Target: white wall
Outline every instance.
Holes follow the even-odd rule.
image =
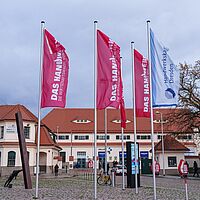
[[[3,123],[1,121],[0,126],[4,126],[4,138],[2,139],[0,139],[0,141],[5,142],[14,142],[18,141],[18,136],[16,122],[14,121],[7,121]],[[35,142],[35,123],[33,122],[25,122],[27,121],[23,122],[23,126],[27,126],[28,123],[30,127],[30,139],[26,139],[27,142]]]
[[[2,165],[0,166],[5,166],[5,167],[7,166],[8,158],[8,152],[11,151],[15,151],[16,153],[15,166],[22,166],[21,162],[20,149],[17,147],[7,147],[3,149],[2,156]],[[29,164],[30,166],[34,166],[36,162],[35,159],[36,155],[36,151],[35,148],[28,148],[29,154]]]
[[[73,154],[75,161],[77,158],[77,152],[84,151],[82,152],[86,152],[86,159],[92,159],[93,157],[93,153],[94,151],[93,146],[81,146],[83,145],[74,147],[72,147],[72,156]],[[108,160],[110,162],[114,161],[115,157],[117,158],[117,161],[119,161],[119,152],[121,152],[121,145],[116,145],[108,144],[108,148],[109,146],[112,150],[111,152],[107,154]],[[60,146],[62,147],[62,151],[60,152],[66,152],[66,162],[69,162],[69,157],[71,154],[71,147],[69,146]],[[151,145],[140,145],[140,151],[149,151],[151,149]],[[105,146],[103,145],[97,147],[97,154],[98,156],[98,152],[104,152]],[[123,146],[125,147],[124,151],[126,151],[126,145]],[[150,155],[149,153],[149,157],[150,159]]]
[[[178,169],[178,166],[181,159],[184,159],[184,152],[166,152],[165,151],[164,156],[165,169]],[[177,161],[177,166],[175,167],[169,167],[168,164],[168,157],[176,157]],[[158,156],[158,161],[160,165],[160,169],[163,169],[163,158],[162,153],[160,153],[158,154],[157,152],[156,157]]]

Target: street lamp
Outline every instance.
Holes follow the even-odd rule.
[[[58,138],[59,126],[56,126],[56,130],[57,128],[56,133],[56,142],[58,142]]]
[[[162,144],[162,150],[163,164],[163,176],[165,176],[165,168],[164,153],[164,143],[163,128],[163,116],[161,112],[157,111],[156,110],[156,114],[160,114],[160,120],[161,126],[161,130]]]

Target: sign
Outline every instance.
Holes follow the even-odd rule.
[[[91,160],[88,161],[88,166],[89,168],[93,168],[93,161]]]
[[[139,143],[136,143],[136,147],[137,148],[133,148],[135,147],[135,143],[127,141],[126,144],[126,153],[127,171],[127,187],[129,188],[133,188],[140,187],[140,174],[139,159]],[[136,154],[135,156],[135,152],[136,150]],[[137,185],[136,183],[137,180]]]
[[[137,175],[139,172],[139,166],[138,159],[139,161],[138,154],[138,143],[136,146],[136,157],[135,154],[135,148],[133,147],[135,147],[134,143],[131,143],[131,168],[132,174],[136,174],[135,169],[137,166]]]
[[[155,162],[155,174],[158,175],[159,175],[160,169],[160,165],[157,161],[153,161]],[[152,173],[153,171],[153,165],[152,163],[151,168],[150,166]]]
[[[105,158],[105,152],[98,152],[98,157],[101,158]]]
[[[74,156],[69,156],[69,161],[74,161]]]
[[[140,151],[140,155],[141,159],[144,159],[149,157],[149,152],[147,151]]]
[[[6,132],[9,133],[16,133],[17,131],[16,127],[13,123],[12,125],[7,125],[6,128]]]
[[[122,158],[122,152],[119,152],[119,157]],[[124,158],[126,158],[126,152],[124,152]]]
[[[188,167],[184,160],[182,159],[181,159],[178,166],[178,170],[181,176],[183,175],[187,175],[188,173]]]
[[[158,174],[159,174],[160,170],[160,165],[157,161],[155,164],[155,173]]]

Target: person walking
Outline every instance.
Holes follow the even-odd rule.
[[[56,164],[54,168],[55,176],[58,176],[58,172],[59,166]]]
[[[193,166],[194,173],[193,176],[194,177],[196,173],[198,178],[199,176],[198,169],[198,165],[196,161],[194,161]]]

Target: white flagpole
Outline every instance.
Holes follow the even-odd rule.
[[[125,190],[125,182],[124,177],[125,179],[124,174],[124,129],[122,126],[121,130],[121,134],[122,140],[121,138],[122,142],[122,189]]]
[[[155,162],[154,145],[154,135],[153,118],[153,110],[152,95],[153,97],[152,92],[152,73],[151,64],[151,60],[150,51],[151,53],[150,44],[150,28],[149,23],[150,25],[150,20],[148,20],[147,23],[147,31],[148,47],[148,53],[149,69],[150,85],[150,100],[151,116],[151,134],[152,150],[152,164],[153,178],[153,182],[154,196],[154,200],[156,200],[156,185],[155,168]]]
[[[107,164],[107,108],[105,108],[105,171],[106,175],[108,171]]]
[[[38,193],[39,177],[39,160],[40,144],[40,134],[41,118],[41,92],[42,76],[43,59],[44,49],[43,51],[44,41],[44,30],[45,22],[43,21],[41,21],[41,39],[40,56],[40,70],[39,87],[39,92],[38,109],[38,127],[37,144],[37,150],[36,167],[36,183],[35,194],[35,198],[38,199]]]
[[[122,149],[122,189],[125,190],[125,182],[124,177],[125,179],[124,174],[124,129],[122,126],[121,131],[121,135]],[[122,77],[122,57],[120,57],[121,69],[121,79]]]
[[[139,165],[136,164],[136,160],[138,153],[136,147],[137,143],[137,139],[136,122],[136,103],[135,86],[135,74],[134,57],[134,42],[131,42],[131,47],[132,63],[132,88],[133,94],[132,92],[133,96],[133,113],[134,117],[133,115],[134,129],[134,146],[135,162],[135,193],[137,194],[138,192],[137,171],[139,172],[139,168],[138,170]],[[139,162],[138,160],[137,162]]]
[[[94,22],[94,199],[97,199],[97,111],[96,104],[97,88],[97,23],[99,22],[95,21]]]

